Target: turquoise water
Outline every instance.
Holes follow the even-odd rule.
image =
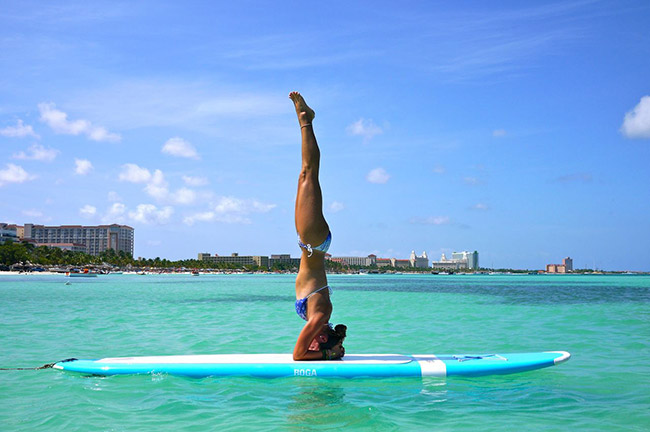
[[[150,376],[86,377],[54,370],[26,371],[0,371],[0,429],[39,431],[86,430],[124,431],[287,430],[306,431],[533,430],[647,430],[650,420],[650,276],[419,275],[365,276],[330,276],[335,310],[332,321],[348,324],[347,353],[408,353],[513,352],[564,350],[571,352],[571,361],[551,368],[521,374],[465,379],[287,379],[219,378],[191,379],[161,375]],[[0,276],[0,367],[37,366],[69,357],[94,358],[113,356],[221,353],[291,352],[302,322],[293,311],[293,276],[280,275],[148,276],[112,275],[90,279],[74,279],[68,287],[63,276]]]

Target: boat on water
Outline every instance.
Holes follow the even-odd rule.
[[[191,271],[191,275],[194,276],[199,276],[199,271],[197,270],[193,270],[195,271]]]
[[[93,272],[92,272],[88,269],[84,269],[83,271],[75,270],[71,270],[73,271],[66,272],[66,277],[83,277],[88,278],[93,277],[97,277],[97,273]]]

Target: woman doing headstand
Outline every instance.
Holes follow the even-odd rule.
[[[331,241],[331,233],[322,212],[322,196],[319,180],[320,153],[313,130],[312,124],[315,114],[298,92],[291,92],[289,96],[294,103],[300,126],[302,138],[302,167],[300,173],[295,208],[295,221],[299,245],[302,249],[301,261],[296,281],[296,313],[307,322],[299,335],[293,354],[294,360],[306,360],[339,359],[346,352],[342,345],[346,330],[345,325],[337,325],[334,330],[329,323],[332,307],[325,269],[325,256]]]

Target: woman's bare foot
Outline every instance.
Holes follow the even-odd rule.
[[[289,94],[289,98],[294,102],[295,107],[301,127],[311,124],[311,123],[315,116],[315,112],[307,105],[304,99],[299,92],[294,91]]]

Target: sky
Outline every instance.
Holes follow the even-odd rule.
[[[300,160],[300,132],[288,92],[299,90],[316,113],[314,128],[321,150],[321,179],[325,216],[333,232],[331,255],[407,258],[412,250],[436,260],[455,251],[477,250],[482,267],[536,269],[572,256],[576,268],[650,271],[650,4],[646,1],[401,1],[316,2],[20,1],[0,0],[0,222],[64,225],[127,224],[135,229],[135,257],[179,259],[195,258],[198,253],[254,255],[289,254],[298,258],[293,211]]]

